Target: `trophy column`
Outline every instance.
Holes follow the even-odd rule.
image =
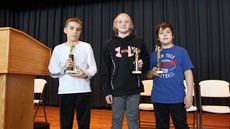
[[[69,58],[71,58],[74,63],[74,57],[73,50],[75,46],[76,45],[72,42],[71,41],[70,48]],[[74,70],[74,66],[72,67],[68,67],[66,71],[66,73],[77,74],[79,73],[78,67],[77,70]]]
[[[135,53],[135,57],[134,66],[134,71],[131,72],[134,74],[140,74],[143,72],[139,71],[138,66],[139,53],[142,51],[138,48],[134,48],[133,52]]]
[[[163,73],[161,66],[161,54],[162,48],[160,46],[156,46],[155,51],[157,52],[157,56],[156,60],[157,58],[156,65],[158,70],[156,71],[158,74]]]

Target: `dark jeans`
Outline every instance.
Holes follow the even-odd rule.
[[[171,115],[175,129],[189,129],[188,127],[186,114],[186,110],[183,103],[169,104],[154,103],[154,110],[156,121],[156,128],[159,129],[169,129],[170,127],[170,113]]]
[[[60,114],[60,129],[72,129],[74,117],[74,111],[76,108],[76,117],[79,129],[90,129],[90,119],[91,101],[91,93],[77,93],[75,94],[60,94],[59,96]]]

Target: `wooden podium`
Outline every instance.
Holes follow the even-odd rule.
[[[49,75],[48,66],[51,54],[51,49],[46,46],[22,31],[12,28],[8,27],[0,28],[0,129],[33,129],[33,110],[34,88],[34,79],[36,75]]]

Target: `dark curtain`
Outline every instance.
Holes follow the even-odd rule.
[[[74,17],[80,18],[83,22],[83,32],[81,38],[82,41],[89,42],[93,48],[99,72],[92,78],[91,82],[92,92],[93,90],[92,103],[93,107],[110,107],[105,102],[99,83],[99,78],[101,66],[101,57],[102,47],[106,40],[115,34],[112,32],[113,21],[116,15],[121,12],[126,12],[131,16],[134,22],[134,33],[145,40],[150,54],[154,50],[155,46],[159,42],[156,40],[154,30],[155,26],[162,22],[169,22],[173,24],[175,28],[175,36],[174,43],[187,49],[190,55],[192,61],[195,67],[193,70],[195,79],[196,91],[198,90],[198,84],[201,80],[212,79],[220,79],[230,82],[230,77],[228,73],[230,72],[230,39],[229,33],[230,27],[229,23],[230,19],[230,4],[229,0],[109,0],[93,0],[77,1],[51,0],[45,1],[33,1],[25,3],[22,1],[11,4],[14,1],[0,5],[0,27],[12,27],[21,30],[25,32],[39,41],[52,49],[57,45],[65,41],[66,39],[64,32],[63,34],[64,23],[67,18]],[[49,105],[58,105],[58,99],[57,90],[59,81],[48,76],[44,76],[48,82],[46,89],[46,103]]]

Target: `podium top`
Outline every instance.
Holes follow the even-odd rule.
[[[0,73],[8,73],[19,74],[40,75],[49,75],[48,68],[49,61],[51,56],[51,49],[37,40],[32,37],[24,32],[11,27],[2,27],[0,30]]]

